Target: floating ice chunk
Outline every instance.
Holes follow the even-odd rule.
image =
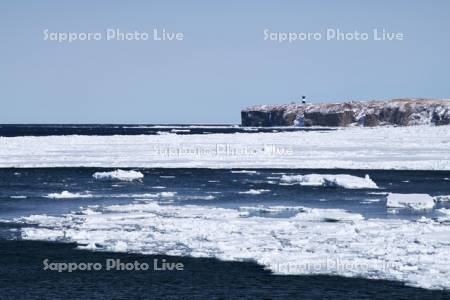
[[[268,192],[270,192],[270,190],[264,189],[251,189],[247,191],[242,191],[238,193],[241,194],[249,194],[256,195]]]
[[[84,250],[97,250],[98,248],[95,242],[91,242],[83,245],[78,245],[78,248]]]
[[[437,210],[437,211],[445,215],[450,216],[450,209],[442,208],[440,209]]]
[[[20,195],[14,195],[9,197],[12,199],[26,199],[27,197],[28,196]]]
[[[113,247],[111,247],[111,250],[115,252],[127,252],[128,246],[126,242],[122,241],[117,241]]]
[[[162,192],[157,194],[161,197],[172,197],[176,195],[176,192]]]
[[[373,195],[387,195],[390,193],[386,192],[369,192],[366,194]]]
[[[208,195],[204,196],[198,195],[200,196],[188,196],[187,199],[202,200],[212,200],[216,198],[216,197],[212,195]]]
[[[416,210],[431,209],[434,207],[435,203],[433,199],[430,195],[426,194],[402,194],[390,193],[387,197],[387,208],[406,208]]]
[[[439,222],[450,222],[450,209],[442,208],[437,210],[441,215],[438,219]]]
[[[89,215],[100,214],[101,212],[95,210],[90,207],[88,208],[83,211],[82,210],[82,214]]]
[[[305,208],[304,212],[298,213],[295,217],[295,219],[305,221],[321,221],[330,222],[347,221],[351,221],[362,220],[365,218],[361,214],[353,213],[347,211],[342,209],[319,209],[315,208],[313,209],[309,208]]]
[[[132,170],[129,171],[118,169],[117,170],[108,172],[97,172],[93,174],[94,179],[105,180],[113,180],[128,181],[139,180],[143,178],[144,176],[141,172]]]
[[[277,213],[285,211],[305,211],[305,208],[300,206],[294,206],[296,207],[288,206],[269,206],[260,205],[252,207],[243,206],[239,208],[240,211],[247,212],[271,213]]]
[[[253,170],[232,170],[231,173],[236,174],[258,174],[258,172]]]
[[[172,197],[176,195],[178,193],[174,192],[168,192],[164,191],[166,192],[152,193],[132,194],[120,194],[110,195],[107,197],[122,198],[150,198],[168,197]]]
[[[173,133],[165,131],[157,131],[157,135],[175,135],[175,133]]]
[[[366,199],[362,201],[359,203],[368,204],[379,202],[382,200],[379,199]]]
[[[81,198],[90,198],[94,196],[90,194],[72,193],[68,191],[64,191],[60,193],[51,193],[44,197],[47,197],[45,198],[60,199],[64,199]]]
[[[55,226],[55,224],[61,224],[61,221],[65,219],[64,218],[52,216],[49,216],[44,214],[42,215],[31,215],[27,217],[26,217],[22,219],[28,223],[34,224],[38,224],[41,226],[51,226],[49,225]]]
[[[327,174],[329,175],[321,174],[309,174],[307,175],[283,175],[281,179],[282,183],[294,184],[298,184],[304,186],[321,186],[336,187],[340,187],[348,189],[379,189],[375,182],[370,179],[369,175],[366,175],[364,178],[346,174]]]
[[[449,202],[450,200],[450,195],[439,195],[441,196],[437,196],[433,197],[433,198],[435,202]]]

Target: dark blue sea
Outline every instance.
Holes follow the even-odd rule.
[[[112,135],[152,135],[168,133],[172,133],[181,135],[192,134],[236,133],[281,132],[325,130],[334,130],[330,128],[280,127],[243,127],[239,125],[218,124],[200,125],[190,125],[174,124],[164,125],[150,124],[148,125],[136,124],[47,124],[0,124],[0,136],[8,137],[21,136],[39,136],[62,135],[95,135],[99,136]]]

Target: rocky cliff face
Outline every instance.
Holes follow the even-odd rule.
[[[425,124],[446,125],[450,124],[450,100],[406,99],[397,99],[386,101],[356,101],[341,103],[271,105],[262,105],[250,107],[241,112],[242,122],[243,126],[308,126],[323,126],[332,127],[356,125],[367,126],[397,125],[401,126],[420,125]]]

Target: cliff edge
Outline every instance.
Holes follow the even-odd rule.
[[[393,125],[405,126],[431,124],[438,125],[446,125],[450,124],[450,100],[416,99],[394,99],[385,101],[355,101],[340,103],[302,104],[270,105],[259,105],[250,107],[242,110],[241,115],[242,126],[270,127],[271,126],[315,126],[342,127],[356,125],[374,127],[372,126]]]

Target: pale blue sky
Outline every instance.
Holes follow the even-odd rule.
[[[94,1],[45,1],[1,1],[0,6],[0,32],[1,36],[0,59],[0,123],[240,123],[240,109],[250,105],[264,103],[288,103],[305,93],[311,102],[404,97],[449,98],[450,34],[450,1],[220,1]],[[289,44],[264,41],[263,31],[267,28],[273,31],[323,32],[328,28],[340,28],[346,31],[371,31],[375,27],[405,33],[405,40],[392,42],[368,41],[306,41]],[[179,42],[132,41],[98,41],[66,43],[43,41],[43,29],[55,32],[104,32],[108,28],[127,30],[152,31],[155,27],[184,33],[186,40]]]

